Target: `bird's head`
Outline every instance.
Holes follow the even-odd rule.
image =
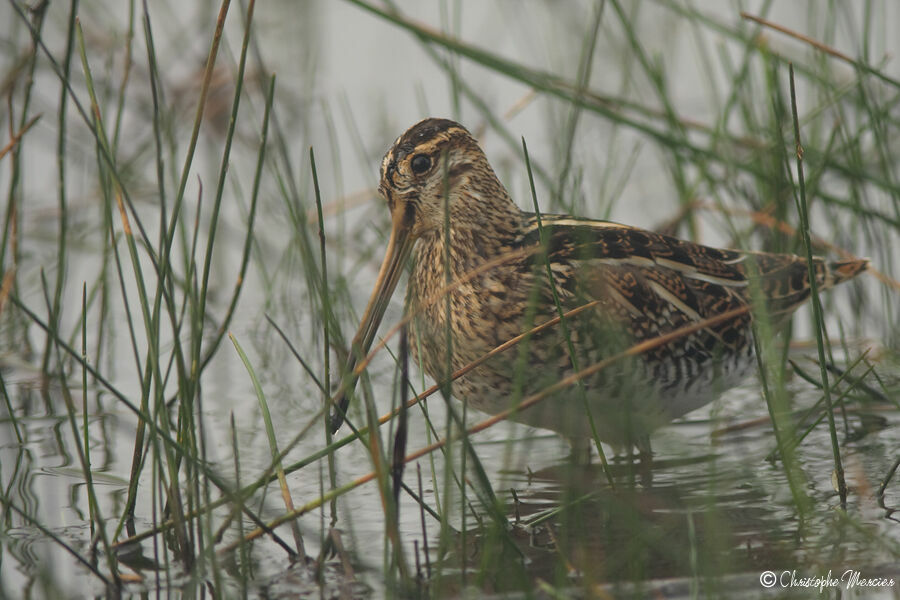
[[[348,393],[355,383],[359,363],[369,350],[388,303],[416,241],[423,236],[439,235],[449,223],[454,230],[478,230],[490,238],[496,223],[508,228],[517,224],[519,212],[496,176],[479,144],[466,128],[452,120],[429,118],[415,124],[399,137],[385,155],[382,162],[379,192],[386,199],[391,215],[392,227],[387,249],[373,293],[353,341],[353,346],[342,386],[334,398],[341,410],[333,416],[332,428],[339,427],[348,402]]]
[[[483,204],[508,198],[475,138],[460,124],[446,119],[428,118],[414,125],[398,138],[383,158],[379,191],[386,200],[392,216],[392,225],[414,240],[429,232],[439,232],[445,225],[445,220],[448,216],[455,227],[475,226],[485,213]]]

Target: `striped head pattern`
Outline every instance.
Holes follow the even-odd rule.
[[[517,218],[518,210],[494,172],[478,143],[465,127],[451,120],[428,118],[414,125],[399,137],[383,158],[379,191],[386,200],[395,221],[399,219],[414,239],[430,233],[439,233],[444,225],[446,208],[449,204],[451,222],[455,228],[476,227],[495,214]]]

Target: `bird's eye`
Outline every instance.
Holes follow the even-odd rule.
[[[416,154],[412,159],[410,164],[413,172],[417,174],[421,174],[425,172],[430,168],[431,164],[431,160],[429,156],[422,154]]]

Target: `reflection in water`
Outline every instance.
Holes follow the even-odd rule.
[[[557,458],[567,451],[557,438],[529,436],[524,428],[511,425],[516,437],[498,427],[472,439],[479,456],[488,470],[510,526],[504,528],[484,514],[468,519],[466,535],[455,535],[455,548],[440,558],[434,519],[426,516],[432,579],[427,581],[418,506],[405,503],[402,515],[407,549],[418,558],[424,586],[451,592],[462,572],[478,573],[476,584],[486,591],[515,591],[542,581],[573,587],[612,586],[611,590],[646,591],[664,585],[667,593],[688,595],[699,586],[715,595],[731,589],[758,590],[753,574],[764,570],[861,567],[891,563],[891,550],[872,542],[879,535],[896,537],[896,488],[888,486],[879,511],[875,497],[877,478],[896,457],[896,414],[889,412],[878,415],[885,427],[870,428],[875,415],[850,413],[848,427],[853,440],[845,446],[846,469],[852,490],[851,517],[832,509],[838,504],[828,476],[809,479],[806,489],[814,505],[801,515],[789,495],[782,465],[765,461],[775,442],[768,422],[723,429],[710,447],[707,422],[697,420],[663,430],[649,474],[637,459],[615,458],[609,463],[616,489],[611,488],[599,464],[579,465]],[[89,513],[82,474],[73,457],[76,444],[68,417],[45,412],[63,404],[54,388],[39,394],[25,382],[7,386],[13,406],[30,407],[16,414],[24,445],[8,438],[0,450],[5,494],[28,518],[5,532],[8,558],[23,567],[25,582],[58,581],[58,573],[43,568],[48,556],[59,556],[61,548],[31,522],[38,521],[82,556],[92,556],[101,567],[104,559],[87,525],[66,525],[72,522],[86,523]],[[331,556],[319,572],[314,566],[288,561],[270,544],[254,544],[243,568],[235,553],[222,564],[234,579],[228,586],[238,590],[248,568],[253,574],[252,588],[271,597],[288,597],[299,589],[343,591],[355,598],[369,594],[379,565],[370,550],[384,543],[359,532],[382,528],[377,490],[371,485],[356,491],[352,500],[365,508],[352,513],[356,521],[348,533],[348,553]],[[120,511],[128,481],[119,475],[109,451],[116,443],[118,415],[96,405],[91,415],[91,455],[95,465],[93,481],[103,513],[113,515]],[[165,563],[151,539],[117,549],[116,561],[140,574],[144,586],[153,589],[157,580],[174,589],[191,582],[179,566]],[[801,445],[802,470],[814,476],[829,469],[830,453],[827,431],[817,427]],[[103,591],[85,568],[66,558],[60,567],[84,590]],[[733,416],[759,414],[758,397],[749,384],[732,402]],[[426,477],[424,496],[430,510],[435,508],[435,483]],[[470,487],[469,508],[481,506]],[[137,522],[138,532],[152,528],[152,521]],[[348,576],[346,565],[357,564],[356,574]],[[292,475],[294,490],[300,490],[299,479]],[[412,442],[422,444],[422,436],[415,434]],[[13,522],[20,517],[6,509]]]
[[[767,428],[758,427],[736,440],[724,436],[715,452],[654,460],[650,476],[643,472],[640,461],[616,458],[610,465],[616,487],[612,489],[599,465],[582,466],[563,461],[535,471],[506,473],[509,489],[503,498],[511,526],[507,536],[494,529],[467,532],[465,549],[459,546],[463,538],[457,533],[455,549],[442,565],[446,585],[452,587],[463,571],[489,574],[478,579],[478,585],[495,592],[523,589],[523,579],[531,585],[542,580],[558,586],[589,589],[638,593],[664,590],[666,597],[689,597],[700,589],[713,596],[759,592],[759,573],[768,571],[859,568],[896,577],[898,573],[890,550],[877,550],[872,543],[875,531],[892,531],[884,513],[870,514],[873,520],[865,526],[830,509],[838,505],[837,495],[831,488],[818,491],[810,484],[813,505],[802,516],[784,491],[787,485],[782,468],[756,459],[773,440]],[[744,461],[738,447],[755,455],[754,460]],[[872,496],[857,498],[860,503],[872,503]],[[870,444],[886,448],[883,440]],[[827,431],[813,436],[827,438]],[[871,446],[864,456],[873,456]]]

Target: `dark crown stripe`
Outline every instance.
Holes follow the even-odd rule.
[[[405,153],[409,153],[416,147],[431,141],[441,134],[453,129],[458,129],[464,132],[469,133],[463,126],[451,120],[435,118],[430,118],[419,122],[404,133],[399,139],[395,146]]]

